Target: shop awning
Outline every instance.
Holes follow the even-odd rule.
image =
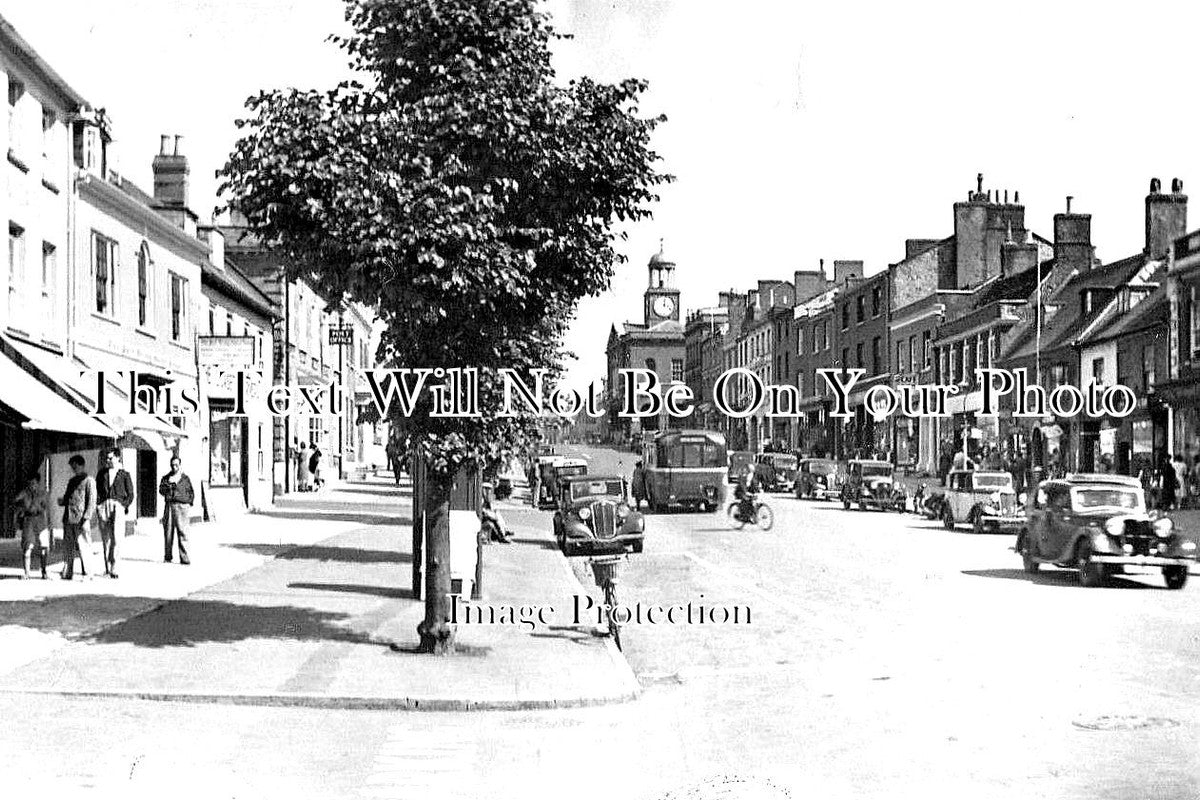
[[[96,408],[96,387],[94,378],[84,374],[89,368],[84,365],[76,363],[66,357],[5,336],[5,342],[29,362],[48,379],[59,385],[87,408]],[[128,389],[115,380],[109,379],[106,383],[106,413],[101,417],[111,431],[110,435],[147,432],[159,435],[148,437],[151,442],[164,437],[187,437],[187,433],[160,416],[149,414],[128,415],[115,410],[128,410]]]
[[[90,416],[63,398],[4,354],[0,353],[0,402],[27,420],[21,426],[28,429],[87,435],[110,439],[115,438],[116,434],[112,429],[97,419]]]

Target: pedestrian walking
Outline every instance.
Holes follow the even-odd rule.
[[[47,562],[50,543],[49,514],[49,498],[42,484],[40,473],[35,471],[29,475],[26,486],[14,499],[14,522],[21,535],[21,546],[23,557],[23,578],[29,579],[33,553],[38,552],[42,579],[47,579]]]
[[[1160,467],[1160,493],[1159,497],[1161,510],[1168,511],[1175,509],[1177,502],[1178,483],[1175,470],[1169,459],[1164,454]]]
[[[1177,489],[1177,497],[1178,507],[1182,509],[1188,505],[1189,491],[1190,490],[1188,478],[1188,466],[1181,453],[1176,453],[1170,465],[1175,474]]]
[[[88,577],[87,563],[91,545],[89,530],[92,520],[95,515],[97,494],[95,480],[86,472],[85,459],[76,453],[69,459],[68,464],[73,474],[69,480],[63,496],[58,502],[64,509],[62,521],[64,530],[64,569],[62,575],[63,580],[72,580],[74,576],[74,562],[78,557],[81,577]]]
[[[118,544],[124,535],[125,522],[133,497],[133,485],[129,473],[121,467],[120,452],[115,448],[104,454],[105,464],[97,474],[97,517],[100,529],[105,573],[110,578],[118,578],[117,567]]]
[[[635,510],[640,510],[642,500],[646,498],[645,477],[645,471],[642,460],[638,459],[635,463],[631,480],[631,492]]]
[[[181,471],[181,459],[176,454],[170,460],[170,472],[161,479],[159,493],[163,496],[165,503],[163,519],[164,541],[164,562],[172,563],[177,540],[180,563],[184,565],[191,564],[186,547],[187,531],[189,522],[190,508],[194,501],[194,491],[190,479]]]
[[[324,481],[322,460],[322,454],[318,446],[314,443],[309,457],[308,468],[311,478],[310,491],[316,491],[323,487]]]

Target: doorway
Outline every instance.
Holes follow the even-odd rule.
[[[136,450],[136,479],[137,513],[139,517],[157,517],[157,485],[158,479],[157,452],[150,450]]]

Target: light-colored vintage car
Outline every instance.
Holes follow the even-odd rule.
[[[1017,495],[1011,474],[1003,471],[963,470],[949,472],[942,504],[942,519],[946,528],[952,530],[960,523],[970,524],[975,533],[992,532],[1018,532],[1025,523],[1024,498]]]

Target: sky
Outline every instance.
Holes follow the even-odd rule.
[[[719,290],[751,288],[758,279],[789,279],[794,269],[815,269],[821,259],[863,259],[869,275],[902,258],[905,238],[942,238],[952,233],[952,203],[965,197],[982,171],[986,189],[1020,191],[1028,227],[1048,238],[1066,195],[1074,195],[1074,210],[1093,214],[1093,238],[1101,259],[1114,260],[1142,249],[1143,199],[1153,176],[1200,193],[1199,104],[1193,100],[1199,70],[1187,35],[1200,16],[1187,2],[1100,3],[1011,0],[1004,4],[779,0],[545,0],[558,28],[575,37],[556,46],[556,65],[563,79],[584,73],[608,82],[634,76],[650,81],[642,112],[668,116],[653,144],[677,182],[663,189],[652,218],[627,228],[617,250],[629,260],[619,268],[608,295],[583,301],[566,343],[577,356],[567,380],[578,387],[604,374],[604,341],[613,322],[640,319],[649,258],[663,242],[676,267],[684,310],[715,304]],[[0,11],[66,80],[114,119],[120,172],[147,187],[160,133],[181,134],[192,165],[193,206],[205,214],[216,202],[214,173],[237,137],[233,123],[246,97],[263,88],[331,86],[347,74],[344,57],[325,37],[345,29],[342,0],[0,0]]]

